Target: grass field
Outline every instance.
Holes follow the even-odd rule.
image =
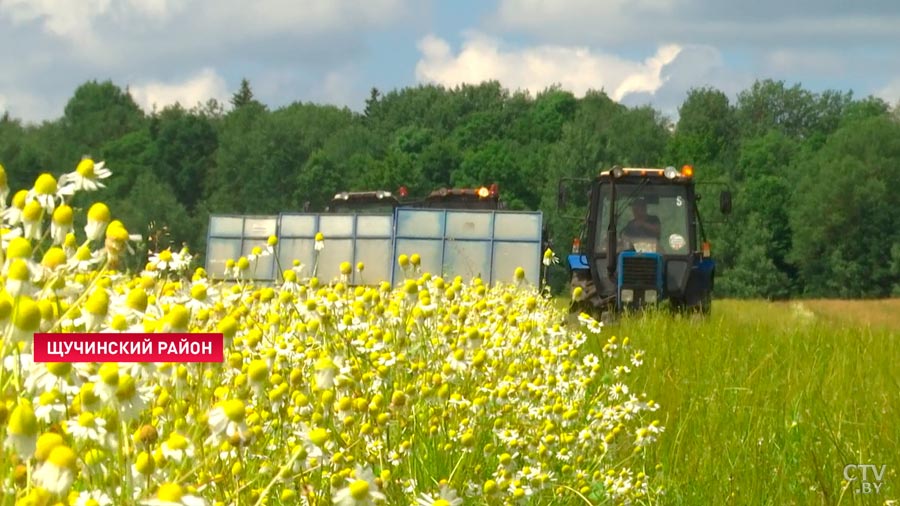
[[[896,337],[900,334],[900,301],[827,301],[823,300],[776,302],[723,300],[715,302],[713,312],[706,320],[652,314],[624,319],[606,326],[602,336],[630,337],[636,347],[646,349],[646,365],[638,369],[634,387],[651,395],[663,406],[659,413],[667,430],[654,450],[662,467],[659,484],[666,490],[663,504],[719,505],[724,504],[782,505],[797,504],[889,504],[900,497],[900,354]],[[847,464],[872,464],[882,474],[880,482],[868,471],[871,493],[864,493],[860,478],[848,483],[843,476]],[[861,478],[860,468],[850,468],[847,476]]]

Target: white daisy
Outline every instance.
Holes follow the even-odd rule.
[[[59,180],[59,185],[67,188],[71,187],[71,191],[94,191],[106,186],[99,180],[108,178],[112,174],[110,170],[104,167],[105,161],[95,163],[91,158],[86,156],[81,161],[74,172],[63,174]]]

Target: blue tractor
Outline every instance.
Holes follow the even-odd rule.
[[[695,311],[706,315],[710,310],[716,270],[697,204],[701,197],[696,192],[693,167],[686,165],[679,171],[675,168],[625,168],[617,166],[602,172],[589,183],[587,211],[580,237],[574,240],[572,252],[567,259],[573,296],[571,311],[576,314],[585,312],[603,320],[626,311],[637,311],[666,302],[672,309]],[[727,215],[731,210],[731,194],[727,189],[720,192],[720,211]],[[561,181],[559,193],[560,208],[564,207],[568,193]]]

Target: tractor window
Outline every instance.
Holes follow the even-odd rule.
[[[665,254],[688,254],[691,250],[689,228],[689,210],[686,188],[680,185],[638,184],[618,184],[616,188],[616,202],[614,207],[618,213],[617,226],[617,251],[632,250],[654,252]],[[596,253],[605,255],[608,244],[608,231],[610,211],[610,185],[604,184],[601,188],[598,212],[597,234],[595,244]]]

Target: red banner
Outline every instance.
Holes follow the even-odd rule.
[[[224,358],[223,334],[219,333],[34,333],[34,362],[207,362],[222,362]]]

